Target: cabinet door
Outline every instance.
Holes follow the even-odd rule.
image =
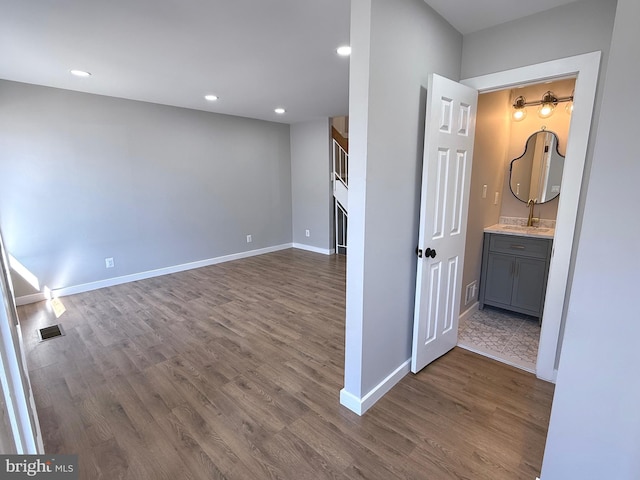
[[[487,260],[487,272],[484,302],[499,303],[507,306],[511,304],[513,277],[515,257],[510,255],[506,255],[493,253],[489,253]]]
[[[512,300],[511,302],[513,306],[529,310],[533,312],[541,312],[542,308],[546,269],[546,263],[544,260],[529,258],[515,258],[515,274],[514,278]]]

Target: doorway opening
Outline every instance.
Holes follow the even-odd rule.
[[[331,119],[332,141],[332,167],[331,180],[333,196],[333,214],[334,222],[333,229],[334,233],[333,244],[334,250],[336,254],[347,255],[348,190],[349,166],[348,132],[349,118],[345,117],[335,117]]]
[[[567,140],[566,155],[562,178],[562,193],[558,204],[556,224],[546,290],[535,373],[539,379],[555,382],[562,341],[563,324],[570,286],[569,280],[574,248],[574,241],[584,172],[598,77],[601,53],[597,51],[462,80],[461,83],[483,93],[559,79],[575,77],[574,99],[577,106],[571,115],[570,127],[571,135]]]
[[[573,102],[568,100],[573,97],[576,77],[516,86],[479,94],[464,266],[458,335],[458,346],[531,372],[535,373],[542,322],[542,312],[550,258],[512,255],[500,250],[483,252],[483,247],[497,234],[483,233],[488,229],[513,240],[523,250],[529,238],[544,238],[533,242],[552,244],[561,193],[562,168],[568,142]],[[556,103],[551,114],[540,113],[539,105],[516,108],[518,98],[531,104],[543,98],[548,92],[565,101]],[[524,257],[531,269],[528,276],[520,275],[518,262]],[[484,288],[490,281],[493,301],[485,301]],[[555,138],[552,145],[540,145],[547,137]],[[494,266],[504,265],[504,276]],[[532,225],[528,232],[516,227]],[[515,229],[490,228],[497,225]],[[543,183],[546,190],[540,193]]]

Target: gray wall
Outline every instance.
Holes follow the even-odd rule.
[[[0,223],[8,250],[50,288],[66,287],[291,242],[291,175],[289,126],[241,118],[23,84],[0,81],[0,177],[3,181],[0,197]],[[104,257],[115,257],[115,269],[105,269]],[[253,234],[253,243],[246,243],[246,234]]]
[[[464,36],[461,78],[467,78],[533,64],[583,53],[602,50],[606,57],[608,51],[616,8],[616,0],[584,0],[569,4]]]
[[[293,242],[329,251],[332,247],[331,230],[332,220],[332,196],[330,179],[331,165],[330,159],[331,147],[330,120],[327,118],[318,120],[291,125],[291,166]],[[306,229],[310,230],[310,236],[306,238],[305,233]]]
[[[416,268],[415,250],[418,238],[419,208],[423,142],[425,93],[429,73],[435,72],[455,80],[459,77],[462,36],[421,0],[352,0],[350,93],[349,252],[347,259],[347,313],[345,391],[360,399],[411,357]]]
[[[640,166],[637,137],[637,113],[640,109],[640,100],[637,94],[637,77],[640,73],[638,59],[640,4],[635,0],[619,0],[596,143],[566,325],[565,338],[561,357],[542,474],[542,480],[564,480],[569,478],[630,480],[640,478],[640,383],[637,376],[637,367],[640,363],[638,308],[636,284],[635,280],[640,269],[640,258],[637,253],[640,242],[640,223],[634,211],[637,202],[637,183],[640,178]],[[605,257],[594,258],[593,251],[605,251]]]

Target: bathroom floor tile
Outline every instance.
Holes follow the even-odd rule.
[[[460,323],[459,327],[458,344],[462,346],[505,362],[535,372],[540,331],[540,326],[537,318],[486,306],[483,310],[479,310],[466,320]]]

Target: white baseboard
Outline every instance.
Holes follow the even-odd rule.
[[[358,415],[362,415],[362,407],[361,400],[356,396],[347,391],[343,388],[340,392],[340,404],[344,406]]]
[[[351,410],[358,415],[362,415],[378,401],[385,394],[407,374],[410,372],[411,359],[408,359],[370,391],[360,399],[343,388],[340,392],[340,403]]]
[[[81,293],[103,288],[174,273],[244,258],[260,255],[290,248],[294,245],[290,243],[279,245],[202,260],[133,274],[72,286],[51,290],[52,297],[59,297]],[[33,303],[44,300],[46,296],[42,293],[35,294],[18,297],[16,300],[16,305],[24,305],[28,303]]]
[[[543,375],[541,375],[536,372],[536,374],[537,378],[551,383],[556,384],[557,377],[558,371],[557,369],[554,369],[552,374],[551,377],[547,377]]]
[[[459,315],[459,323],[461,323],[468,320],[473,314],[479,310],[479,302],[476,301],[476,302],[472,304],[469,308]]]
[[[322,254],[327,255],[331,255],[335,253],[335,249],[325,249],[318,247],[297,243],[293,243],[292,245],[294,249],[295,248],[308,251]]]
[[[20,306],[38,302],[46,300],[45,294],[41,292],[33,294],[30,294],[18,297],[17,296],[15,300],[16,306]]]

